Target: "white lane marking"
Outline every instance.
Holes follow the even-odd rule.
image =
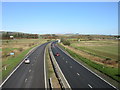
[[[47,45],[44,50],[44,76],[45,86],[45,90],[47,90],[47,79],[46,76],[47,78],[46,73],[46,58],[45,57],[46,53],[46,49]]]
[[[67,55],[76,62],[81,65],[86,69],[92,73],[105,82],[114,88],[118,90],[117,88],[107,81],[101,77],[91,70],[86,67],[76,60],[69,54],[63,50],[58,46],[57,47]]]
[[[27,79],[27,77],[25,80],[26,83]]]
[[[89,84],[87,85],[91,88],[94,88]]]
[[[33,67],[33,64],[32,65]]]
[[[31,72],[31,69],[28,71]]]
[[[64,56],[63,59],[64,61]]]
[[[72,66],[69,67],[72,68]]]
[[[24,58],[23,61],[13,70],[10,74],[3,82],[0,86],[1,89],[2,86],[12,75],[20,66],[24,61]]]
[[[67,61],[66,62],[67,64]]]
[[[5,80],[4,80],[0,86],[0,89],[3,85],[13,74],[21,65],[23,63],[25,58],[30,56],[39,46],[38,46],[36,47],[35,47],[29,51],[26,55],[27,55],[23,60],[22,62],[21,60],[21,63],[11,72]],[[40,46],[41,46],[41,45],[40,44]]]
[[[58,69],[62,75],[63,77],[63,78],[67,84],[70,90],[72,90],[68,82],[65,77],[58,64],[54,56],[51,48],[53,48],[49,46],[50,52],[51,57],[52,56],[55,61],[56,65],[57,68],[58,66]],[[63,86],[66,86],[64,84],[63,82]],[[50,45],[51,45],[51,44],[50,43]]]
[[[77,75],[80,75],[78,72]]]

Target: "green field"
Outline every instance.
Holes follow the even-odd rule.
[[[75,48],[83,51],[91,54],[94,55],[104,58],[111,58],[113,60],[117,61],[118,59],[118,42],[116,41],[81,41],[79,42],[71,43],[71,46]]]
[[[65,49],[66,48],[62,46],[70,55],[76,59],[76,60],[81,61],[92,67],[105,74],[115,80],[119,82],[120,82],[120,80],[118,68],[109,67],[101,64],[98,64],[90,60],[75,53],[67,48]],[[60,46],[62,45],[60,44],[59,44]]]
[[[114,68],[105,66],[100,64],[98,64],[94,62],[92,62],[92,61],[80,56],[75,53],[74,53],[71,51],[67,49],[68,53],[70,53],[70,55],[71,55],[75,58],[81,60],[90,66],[94,68],[107,75],[116,80],[120,82],[120,78],[118,72],[118,68]],[[104,68],[103,69],[103,67],[104,67]]]

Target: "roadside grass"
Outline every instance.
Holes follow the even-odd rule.
[[[73,57],[77,60],[80,61],[80,60],[87,64],[88,65],[92,67],[105,74],[115,80],[119,82],[120,82],[120,80],[118,68],[108,67],[104,65],[100,64],[98,64],[90,60],[79,55],[72,51],[67,48],[63,47],[60,43],[59,45],[61,46]]]
[[[52,69],[52,64],[50,60],[49,52],[48,51],[48,45],[47,47],[46,54],[47,64],[48,76],[48,78],[50,78],[54,72],[53,67]]]
[[[2,74],[2,79],[4,80],[15,67],[25,58],[25,55],[34,47],[30,48],[22,52],[21,54],[14,57],[14,56],[9,58],[9,59],[3,62],[3,63],[1,64],[6,65],[6,71],[3,67]]]
[[[22,61],[25,56],[30,50],[36,46],[37,46],[46,42],[48,40],[38,39],[19,39],[18,41],[18,39],[13,41],[9,40],[3,40],[2,49],[2,61],[0,63],[2,63],[2,67],[0,67],[0,72],[2,72],[2,75],[0,77],[1,78],[4,80],[15,67]],[[11,52],[14,51],[15,53],[15,55],[13,56],[6,56],[9,55],[10,51]],[[6,71],[5,69],[6,66]]]
[[[17,53],[18,51],[20,54],[19,49],[25,50],[33,46],[34,45],[39,43],[40,42],[44,42],[42,40],[38,39],[18,39],[14,40],[2,40],[2,56],[7,55],[11,52],[14,52],[15,49]],[[7,58],[2,57],[3,59],[3,60]]]
[[[13,52],[15,53],[15,57],[16,56],[22,52],[23,51],[28,49],[29,48],[30,48],[35,45],[38,45],[42,43],[47,41],[48,40],[38,39],[17,39],[15,40],[2,40],[2,62],[3,62],[12,56],[10,56],[10,53]]]
[[[3,62],[9,59],[9,58],[14,57],[9,54],[12,52],[16,53],[15,54],[14,56],[16,56],[20,54],[24,51],[30,48],[35,45],[39,45],[47,41],[48,40],[38,39],[18,39],[14,40],[2,40],[2,62],[5,63]]]
[[[14,50],[18,50],[20,48],[16,48],[12,47],[14,48],[6,47],[8,48],[3,48],[2,53],[3,51],[3,55],[7,55],[8,54],[12,51]]]

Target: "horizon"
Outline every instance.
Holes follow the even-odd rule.
[[[48,33],[44,33],[46,34],[39,34],[40,35],[49,35],[47,34],[53,35],[51,34],[60,35],[100,35],[103,36],[101,35],[106,36],[120,36],[120,35],[114,34],[109,35],[105,34],[86,34],[74,33],[50,33],[52,34]],[[17,32],[13,31],[0,31],[1,32],[6,32],[19,33],[23,33],[25,32],[19,32],[15,31]],[[39,33],[24,33],[26,34],[37,34]]]

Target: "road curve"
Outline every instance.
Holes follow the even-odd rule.
[[[57,52],[60,53],[60,56],[55,56],[56,60],[58,63],[65,77],[70,85],[72,89],[77,88],[109,88],[109,90],[115,90],[115,88],[114,88],[110,85],[98,77],[94,74],[92,73],[84,67],[78,63],[69,56],[62,51],[58,45],[55,44],[57,43],[53,43],[51,46],[54,56]]]
[[[12,75],[3,85],[2,87],[3,89],[6,88],[45,88],[44,72],[44,52],[45,48],[48,43],[47,43],[40,45],[35,51],[28,56],[31,62],[29,63],[31,64],[28,64],[22,63],[20,66]]]

